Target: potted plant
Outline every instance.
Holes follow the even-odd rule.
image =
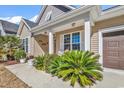
[[[31,55],[29,56],[27,61],[28,65],[33,66],[34,57],[35,56]]]
[[[25,63],[26,59],[26,54],[24,50],[20,49],[19,49],[17,50],[16,50],[14,55],[16,60],[20,62],[21,63]]]

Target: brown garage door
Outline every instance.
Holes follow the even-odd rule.
[[[103,66],[106,67],[120,69],[124,69],[124,31],[122,31],[120,32],[111,33],[105,34],[103,35],[104,39],[103,37]]]

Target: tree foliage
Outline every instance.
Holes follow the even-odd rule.
[[[20,39],[18,37],[14,36],[0,36],[0,47],[1,51],[4,51],[4,52],[10,59],[12,57],[16,49],[20,47],[21,43]],[[0,52],[2,53],[0,54],[1,56],[3,52]]]

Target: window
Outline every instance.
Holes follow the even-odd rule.
[[[67,50],[65,49],[70,50],[80,50],[80,32],[75,32],[77,33],[73,33],[64,35],[64,50]]]
[[[51,20],[52,11],[51,11],[49,12],[48,12],[45,18],[45,21],[47,21]]]
[[[70,34],[66,34],[68,35],[64,35],[64,50],[70,50],[70,42],[71,44],[70,40],[71,42],[70,38]]]
[[[79,32],[77,33],[72,33],[72,50],[77,50],[75,49],[80,50],[80,33]]]
[[[24,38],[26,39],[23,39],[22,44],[23,42],[23,49],[26,51],[24,52],[28,52],[28,38]]]

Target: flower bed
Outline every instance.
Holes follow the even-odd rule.
[[[13,61],[9,61],[5,62],[5,65],[11,65],[18,64],[18,62],[14,60]]]

